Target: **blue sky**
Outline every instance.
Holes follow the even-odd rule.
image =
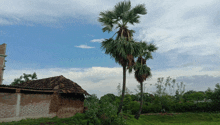
[[[123,71],[121,66],[116,63],[114,59],[104,53],[100,47],[103,39],[112,37],[117,30],[103,33],[101,23],[97,21],[100,12],[112,9],[120,0],[115,0],[111,1],[105,0],[93,0],[85,1],[67,0],[63,1],[55,0],[40,0],[36,1],[22,0],[0,0],[0,44],[7,43],[6,52],[6,65],[3,77],[4,79],[3,84],[9,85],[16,78],[20,77],[23,73],[30,74],[36,73],[38,79],[62,75],[78,84],[90,94],[96,94],[99,98],[105,94],[110,93],[117,95],[117,87],[120,82],[122,86]],[[132,25],[128,24],[129,29],[135,30],[134,39],[137,41],[145,41],[148,43],[154,43],[159,49],[152,54],[154,59],[148,60],[147,65],[152,69],[152,78],[148,79],[144,82],[146,88],[145,92],[151,93],[156,91],[157,78],[164,77],[164,83],[169,75],[172,79],[176,79],[176,83],[184,82],[185,88],[185,92],[189,90],[204,91],[209,87],[213,90],[216,84],[220,82],[220,29],[220,5],[218,0],[165,0],[131,0],[132,7],[141,4],[145,4],[147,11],[146,15],[141,16],[139,24]],[[134,77],[134,73],[127,74],[126,87],[135,94],[135,90],[139,84]],[[178,89],[176,85],[174,91]],[[167,86],[166,93],[169,90]]]

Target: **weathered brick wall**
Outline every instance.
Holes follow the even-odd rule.
[[[1,55],[5,55],[6,49],[6,44],[2,44],[1,46],[0,44],[0,86],[2,84],[3,78],[3,72],[5,71],[1,70],[4,68],[5,64],[5,57]]]
[[[6,44],[5,43],[1,45],[0,46],[0,54],[5,54]]]
[[[71,98],[62,98],[61,96],[57,95],[54,102],[52,101],[53,99],[52,97],[57,94],[40,94],[22,93],[21,94],[19,90],[17,91],[16,89],[16,93],[3,92],[0,92],[0,106],[2,107],[0,111],[0,122],[5,121],[12,121],[16,119],[19,120],[23,118],[35,118],[36,116],[40,118],[40,117],[57,116],[60,118],[66,118],[74,116],[77,112],[79,113],[83,113],[84,109],[84,101],[73,95],[70,95]],[[52,103],[54,103],[58,104],[57,106],[53,107]],[[49,111],[52,109],[52,112]],[[58,101],[59,103],[56,102]]]
[[[0,118],[15,117],[16,107],[17,97],[16,93],[0,93],[0,108],[1,106],[0,113]]]
[[[77,100],[62,99],[61,104],[59,107],[59,109],[57,113],[57,117],[62,118],[66,118],[74,116],[77,112],[79,113],[83,113],[84,107],[84,102],[80,100],[76,99]]]
[[[51,95],[49,94],[27,94],[21,93],[20,111],[19,117],[20,116],[29,116],[44,115],[49,114],[49,108],[51,99]]]

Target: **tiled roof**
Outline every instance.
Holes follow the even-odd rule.
[[[14,85],[17,86],[19,86],[19,88],[32,88],[45,90],[46,89],[50,89],[57,90],[58,93],[79,93],[89,95],[91,94],[89,94],[76,83],[68,79],[61,75],[62,76],[58,76],[52,77],[36,80],[32,80],[25,82],[22,83],[18,85]]]

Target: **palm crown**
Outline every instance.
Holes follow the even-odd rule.
[[[123,35],[123,36],[128,38],[128,39],[134,35],[132,34],[136,32],[133,30],[128,30],[126,25],[129,23],[133,25],[135,24],[133,23],[139,23],[139,18],[141,17],[137,14],[141,14],[143,15],[147,14],[146,10],[143,4],[138,5],[131,9],[131,2],[129,1],[127,2],[121,2],[116,5],[115,6],[114,10],[112,11],[101,12],[100,15],[102,17],[97,20],[100,22],[102,22],[105,27],[103,28],[102,29],[103,32],[108,31],[108,32],[112,31],[113,26],[117,24],[119,25],[115,29],[120,28],[118,32],[117,31],[118,35],[116,39]],[[119,21],[122,21],[122,24],[119,23]]]
[[[141,51],[141,45],[133,41],[132,37],[135,32],[134,30],[129,30],[127,26],[126,27],[127,23],[134,25],[134,23],[139,23],[139,18],[141,17],[137,14],[143,14],[141,15],[147,14],[147,13],[145,8],[143,4],[135,6],[132,10],[131,7],[131,2],[130,1],[126,2],[121,2],[115,6],[114,10],[112,11],[101,12],[100,15],[101,17],[97,20],[102,23],[103,23],[104,27],[102,30],[103,32],[108,31],[108,32],[112,31],[114,25],[117,25],[116,29],[119,28],[119,31],[115,33],[110,39],[104,39],[106,40],[102,42],[102,48],[106,49],[105,54],[110,54],[113,58],[114,56],[116,63],[117,61],[121,66],[128,65],[129,67],[134,65],[134,57],[137,57]],[[116,33],[117,33],[116,41],[112,39]],[[123,21],[120,25],[119,21]]]

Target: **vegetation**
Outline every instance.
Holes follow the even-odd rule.
[[[136,32],[132,30],[128,30],[127,23],[134,25],[134,23],[139,23],[139,19],[140,17],[138,14],[144,15],[147,14],[146,10],[144,6],[145,5],[138,5],[131,9],[131,3],[129,0],[128,2],[124,1],[119,3],[115,6],[113,11],[109,11],[101,12],[98,21],[102,23],[104,27],[102,30],[103,32],[108,31],[108,32],[112,31],[113,25],[117,25],[116,29],[119,28],[118,32],[115,33],[110,39],[105,39],[102,43],[101,49],[105,49],[105,54],[108,54],[115,59],[116,63],[119,63],[123,68],[123,81],[122,96],[120,104],[118,108],[117,116],[120,113],[123,105],[124,96],[126,84],[126,66],[128,70],[129,69],[130,74],[132,69],[135,64],[134,62],[134,58],[137,57],[141,58],[142,54],[147,59],[151,57],[151,56],[150,52],[144,52],[148,50],[151,51],[153,45],[148,46],[145,42],[137,42],[132,39],[133,33]],[[139,75],[146,75],[147,72],[143,72],[143,67],[140,73],[139,71]],[[115,40],[113,38],[116,33],[117,33],[117,36]],[[136,67],[136,68],[141,66],[138,65],[134,66]],[[145,71],[146,70],[146,66],[145,66],[144,70]],[[148,70],[149,72],[149,69],[147,66]]]
[[[154,95],[147,93],[143,93],[144,97],[143,102],[143,107],[142,112],[138,120],[133,116],[139,111],[140,103],[137,102],[141,93],[133,94],[128,93],[125,95],[124,104],[122,108],[123,112],[117,115],[117,108],[120,103],[120,98],[122,95],[119,96],[109,93],[105,95],[98,99],[94,93],[92,96],[86,97],[84,104],[89,109],[84,113],[78,113],[72,117],[68,118],[56,118],[58,117],[50,118],[28,119],[24,119],[18,122],[14,122],[0,123],[0,125],[20,125],[24,124],[41,125],[52,124],[57,125],[61,124],[72,125],[109,125],[141,125],[148,124],[152,125],[156,124],[161,125],[166,125],[170,124],[175,125],[185,124],[192,125],[205,125],[207,124],[212,125],[216,125],[220,123],[220,109],[219,105],[220,93],[219,82],[214,91],[211,91],[210,88],[203,92],[200,91],[198,92],[191,90],[182,94],[179,93],[183,92],[179,88],[177,92],[174,96],[166,94],[165,89],[161,92],[162,84],[156,84],[158,90]],[[206,102],[194,103],[195,99],[197,102],[198,96],[201,100],[200,96],[205,97],[212,99],[212,103]],[[147,113],[158,113],[160,114],[148,115],[144,115]],[[157,80],[162,83],[162,79],[160,78]],[[168,77],[166,82],[171,84],[168,82],[170,78]],[[171,115],[166,115],[167,113],[171,113]],[[172,114],[174,113],[182,113],[180,114]],[[162,114],[164,111],[165,115]],[[140,90],[140,86],[138,89]],[[200,93],[206,94],[204,95]],[[171,87],[174,88],[174,86]]]
[[[191,124],[195,125],[197,124],[202,125],[211,124],[215,125],[220,123],[220,114],[218,114],[220,110],[220,85],[216,83],[216,89],[212,92],[209,87],[208,90],[204,92],[197,92],[192,90],[185,93],[185,89],[181,90],[183,83],[181,83],[181,88],[177,83],[178,89],[174,90],[175,84],[175,80],[173,80],[173,85],[172,87],[174,91],[170,91],[171,84],[170,83],[170,77],[166,79],[165,87],[162,86],[163,78],[158,78],[157,91],[153,94],[143,92],[143,82],[147,78],[151,76],[150,68],[146,64],[146,60],[153,59],[151,53],[158,49],[152,44],[147,45],[145,41],[138,42],[132,39],[134,31],[127,28],[127,23],[133,24],[135,23],[139,23],[140,16],[138,14],[144,15],[148,13],[143,5],[138,5],[131,9],[131,1],[127,2],[120,2],[115,6],[113,11],[109,11],[101,12],[98,21],[102,23],[104,27],[102,30],[103,32],[108,31],[108,32],[112,31],[114,25],[117,25],[116,29],[120,28],[110,39],[105,39],[102,43],[102,48],[105,49],[105,54],[108,54],[115,59],[116,63],[119,63],[123,68],[123,86],[121,91],[119,84],[118,90],[121,95],[116,96],[113,94],[109,93],[103,96],[99,100],[95,94],[85,99],[84,104],[89,109],[84,113],[78,113],[72,117],[68,118],[50,118],[30,119],[22,120],[18,122],[14,122],[2,123],[2,125],[9,125],[30,124],[34,125],[55,124],[69,124],[74,125],[78,124],[83,125],[131,125],[158,124],[169,125]],[[140,92],[134,95],[130,93],[126,86],[126,70],[127,68],[131,74],[133,68],[135,72],[135,78],[140,84],[138,88]],[[22,76],[14,81],[11,85],[16,85],[29,80],[28,77],[36,80],[36,72],[33,76],[24,74],[25,81],[22,81]],[[183,114],[167,116],[169,115],[143,115],[146,113],[175,113],[179,112]],[[198,103],[198,100],[211,99],[212,103],[206,102]],[[167,85],[169,86],[169,92],[175,92],[174,96],[165,92]],[[112,39],[117,32],[116,40]],[[133,59],[138,57],[136,63]],[[196,99],[197,103],[193,103]]]
[[[33,75],[30,74],[25,74],[25,73],[23,73],[24,76],[20,76],[20,78],[14,79],[14,82],[11,83],[10,85],[13,86],[13,85],[17,85],[27,81],[26,82],[30,80],[29,78],[31,78],[31,80],[37,79],[37,76],[35,72],[33,73]],[[24,78],[24,80],[21,79]],[[28,77],[30,77],[28,78]]]
[[[15,81],[10,84],[12,86],[20,84],[24,82],[26,82],[30,80],[28,77],[32,78],[30,79],[32,80],[37,79],[37,75],[34,71],[33,75],[29,74],[27,74],[23,73],[24,76],[19,76],[21,77],[13,80]],[[24,80],[21,79],[24,78]]]

